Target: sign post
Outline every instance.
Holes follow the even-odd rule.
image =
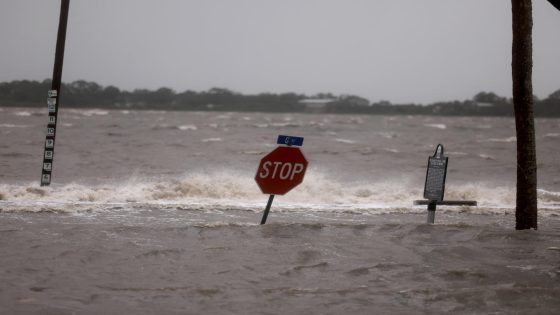
[[[446,175],[447,171],[448,157],[444,157],[444,145],[438,144],[433,156],[429,157],[426,175],[424,193],[424,198],[429,200],[428,203],[428,214],[427,223],[433,224],[435,219],[435,214],[437,202],[443,201],[445,186]]]
[[[275,195],[283,195],[285,194],[303,181],[308,162],[300,149],[291,145],[301,146],[303,143],[303,138],[299,137],[293,137],[280,135],[277,140],[277,144],[287,145],[285,146],[279,146],[261,159],[257,172],[255,176],[255,180],[263,193],[270,195],[260,225],[265,224]]]
[[[265,224],[271,207],[273,200],[275,195],[274,194],[270,194],[269,197],[265,210],[262,217],[261,222],[260,224],[263,225]]]
[[[414,200],[413,205],[427,205],[428,214],[427,223],[433,224],[435,220],[436,205],[457,206],[477,206],[477,200],[443,200],[448,161],[448,157],[444,157],[444,147],[439,143],[433,156],[429,157],[424,190],[424,200]]]
[[[58,112],[60,92],[62,71],[63,64],[65,43],[69,6],[70,0],[61,0],[61,7],[58,30],[55,55],[55,59],[51,89],[48,92],[47,104],[48,108],[48,117],[46,139],[44,149],[41,180],[39,185],[46,186],[50,185],[53,165],[55,140]]]

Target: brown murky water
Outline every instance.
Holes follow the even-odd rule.
[[[47,111],[23,108],[0,108],[0,314],[303,314],[352,312],[358,314],[435,314],[439,313],[556,314],[560,309],[560,242],[559,119],[536,120],[539,161],[539,231],[514,231],[515,144],[513,119],[493,118],[324,115],[314,114],[212,113],[82,110],[61,110],[55,155],[53,185],[47,188],[38,185]],[[259,159],[274,148],[277,134],[305,136],[303,150],[310,164],[303,184],[286,195],[276,197],[267,225],[258,225],[267,197],[261,194],[253,179]],[[445,199],[471,199],[479,201],[479,207],[438,207],[435,225],[427,225],[424,206],[412,206],[412,200],[421,199],[426,164],[437,143],[443,143],[450,160]]]

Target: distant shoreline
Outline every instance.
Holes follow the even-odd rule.
[[[433,103],[428,105],[408,104],[393,104],[388,101],[371,102],[367,99],[354,95],[334,95],[330,93],[321,93],[309,96],[304,94],[288,93],[277,94],[265,93],[246,95],[223,88],[215,88],[200,92],[188,90],[178,93],[164,86],[156,90],[138,89],[131,92],[112,86],[104,87],[94,82],[80,80],[69,83],[63,83],[61,94],[61,105],[67,108],[94,108],[132,110],[154,110],[259,112],[305,113],[358,114],[385,115],[425,115],[448,116],[500,116],[513,117],[513,109],[512,100],[499,96],[492,92],[480,92],[471,99],[462,101],[457,100]],[[51,80],[37,81],[22,80],[0,83],[0,107],[41,107],[46,105],[47,93],[51,85]],[[534,99],[535,117],[560,117],[560,89],[544,99]]]

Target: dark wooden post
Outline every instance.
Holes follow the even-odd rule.
[[[535,135],[533,105],[532,78],[532,0],[512,0],[512,29],[513,33],[512,52],[512,63],[513,99],[515,115],[517,142],[517,175],[516,208],[516,229],[537,229],[537,175]]]
[[[56,45],[55,58],[51,89],[48,94],[48,119],[47,132],[43,157],[43,162],[41,180],[41,186],[46,186],[51,184],[54,155],[54,151],[56,131],[56,127],[58,120],[58,114],[60,95],[61,80],[63,64],[69,6],[70,0],[61,0],[61,7]]]

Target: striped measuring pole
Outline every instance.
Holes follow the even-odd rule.
[[[43,162],[42,172],[41,179],[41,186],[46,186],[50,184],[53,165],[56,128],[58,109],[58,90],[49,90],[47,99],[48,115],[46,138],[44,147]]]
[[[52,176],[56,128],[57,123],[62,72],[66,34],[70,0],[61,0],[61,6],[56,44],[55,59],[51,89],[48,92],[47,104],[48,110],[48,116],[46,137],[44,149],[41,179],[41,186],[47,186],[51,184]]]

